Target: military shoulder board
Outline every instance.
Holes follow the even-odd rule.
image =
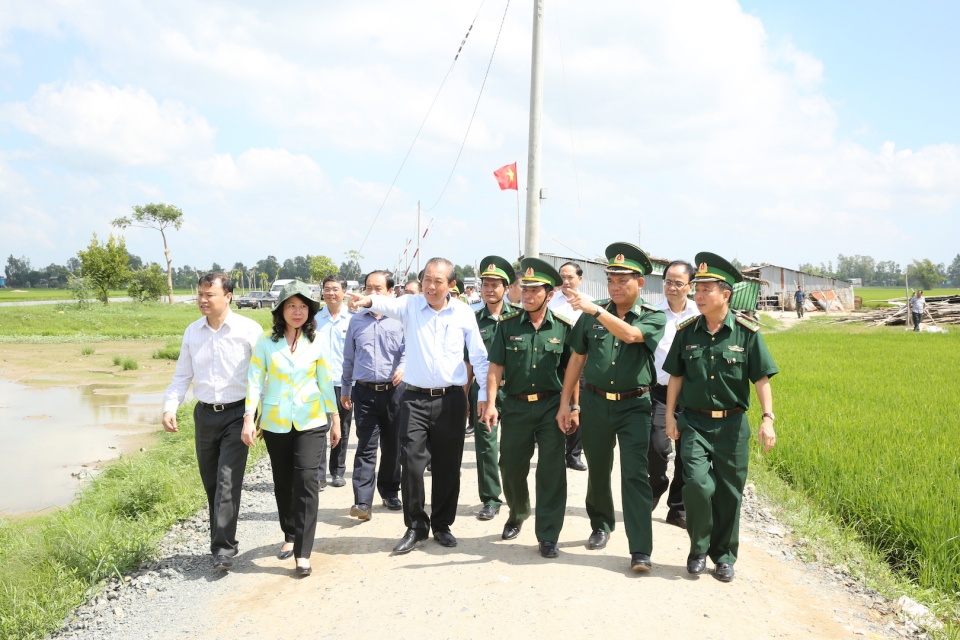
[[[681,322],[677,327],[678,331],[694,323],[699,317],[699,315],[695,315]]]
[[[610,300],[611,299],[608,298],[604,299],[599,299],[594,301],[594,304],[605,307],[609,304]]]
[[[751,332],[756,333],[759,329],[759,324],[747,317],[737,314],[736,317],[736,322],[744,327]]]
[[[500,316],[500,322],[511,319],[520,315],[520,310],[513,310]]]
[[[561,323],[565,324],[571,328],[574,324],[571,320],[562,315],[553,312],[553,317],[560,321]]]
[[[657,312],[662,310],[657,307],[648,303],[645,302],[640,305],[642,309],[644,309],[648,311]]]

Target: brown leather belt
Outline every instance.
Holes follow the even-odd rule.
[[[559,391],[548,391],[532,394],[516,395],[508,394],[507,397],[527,402],[534,402],[559,394]]]
[[[428,395],[432,397],[439,397],[452,392],[458,390],[462,393],[464,387],[456,385],[440,388],[422,388],[408,384],[406,386],[406,390],[421,394]]]
[[[740,407],[732,408],[734,409],[716,410],[712,410],[700,409],[684,407],[684,411],[690,411],[698,413],[702,415],[710,416],[712,418],[724,418],[730,416],[744,413],[744,409]]]
[[[604,397],[608,400],[617,401],[641,396],[649,392],[649,388],[647,385],[634,390],[619,392],[610,392],[600,389],[595,386],[590,384],[586,384],[585,389],[592,392],[597,395]]]
[[[392,382],[380,383],[373,383],[361,381],[355,381],[355,384],[359,385],[366,388],[379,392],[386,391],[395,387],[396,386]]]
[[[245,398],[237,401],[226,403],[205,403],[198,400],[198,404],[207,409],[218,413],[230,409],[231,409],[245,405]]]

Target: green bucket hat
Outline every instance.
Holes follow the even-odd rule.
[[[736,283],[743,282],[743,275],[731,264],[723,258],[715,254],[707,252],[699,252],[695,258],[695,262],[698,266],[697,273],[693,278],[693,282],[724,282],[732,287]]]
[[[491,278],[495,277],[504,280],[505,285],[509,286],[513,281],[511,275],[515,272],[510,262],[499,256],[492,255],[486,257],[480,262],[481,268],[480,278]]]
[[[652,264],[648,256],[638,247],[628,243],[618,242],[610,245],[606,248],[605,254],[607,261],[606,273],[621,274],[632,274],[647,275],[652,272]]]
[[[550,264],[538,258],[524,258],[520,264],[521,275],[520,286],[525,287],[549,285],[554,288],[558,287],[563,280],[557,270]]]
[[[311,297],[312,292],[306,284],[300,281],[294,281],[284,286],[280,291],[277,302],[273,310],[274,314],[282,313],[282,305],[286,300],[295,295],[300,295],[306,302],[311,314],[316,314],[320,307],[320,303]]]

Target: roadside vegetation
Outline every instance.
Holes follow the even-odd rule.
[[[74,294],[72,290],[68,289],[35,288],[25,289],[19,289],[15,287],[0,288],[0,302],[51,301],[69,301],[74,300]],[[126,289],[109,290],[109,297],[119,298],[128,297],[130,292]],[[178,289],[174,291],[174,295],[195,295],[195,291],[188,289]]]

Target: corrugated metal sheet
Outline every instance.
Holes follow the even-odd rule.
[[[737,311],[752,312],[756,310],[757,306],[757,301],[760,290],[760,282],[753,280],[747,280],[734,284],[733,293],[730,303],[730,308]]]
[[[796,309],[793,295],[799,283],[806,292],[823,291],[834,291],[838,301],[845,310],[853,310],[854,300],[854,292],[852,283],[844,280],[814,275],[796,270],[774,265],[763,265],[743,269],[744,274],[759,278],[764,281],[760,290],[760,295],[765,297],[772,296],[778,298],[778,305],[786,309]]]
[[[573,262],[579,264],[583,271],[583,281],[579,290],[591,296],[594,300],[609,297],[606,282],[606,263],[541,253],[539,257],[559,270],[559,267],[567,262]],[[654,273],[644,277],[645,282],[640,294],[642,299],[651,304],[659,304],[664,298],[662,280],[662,275],[655,272],[662,271],[664,265],[654,262]]]

